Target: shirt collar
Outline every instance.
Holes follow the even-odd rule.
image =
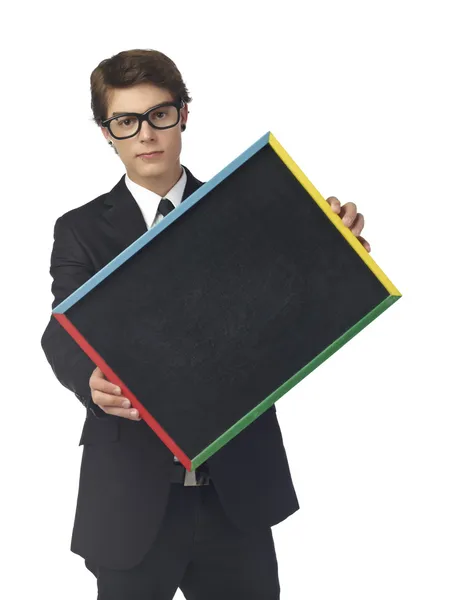
[[[158,206],[161,199],[161,196],[133,181],[125,174],[125,182],[130,192],[136,201],[140,208],[148,227],[150,227],[155,219]],[[166,193],[164,197],[169,199],[176,208],[181,203],[187,180],[186,171],[182,165],[182,174],[180,178],[170,190]]]

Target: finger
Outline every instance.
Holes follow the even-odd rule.
[[[97,377],[102,379],[106,379],[105,375],[98,366],[94,369],[94,370],[91,375],[91,379],[93,377]]]
[[[329,204],[332,210],[336,213],[340,213],[341,208],[341,204],[339,200],[334,196],[332,196],[326,199],[326,200]]]
[[[356,237],[359,236],[364,226],[364,216],[360,213],[358,213],[351,227],[351,231]]]
[[[117,407],[130,408],[131,405],[130,400],[122,396],[118,396],[111,394],[106,393],[96,389],[92,390],[92,399],[94,403],[103,408],[104,406]]]
[[[96,390],[92,391],[92,401],[106,413],[136,420],[140,420],[140,415],[138,410],[132,407],[129,399],[122,396],[118,397]]]
[[[371,247],[368,241],[363,238],[362,236],[358,236],[357,239],[361,242],[365,249],[369,252],[371,252]]]
[[[141,417],[137,409],[131,409],[119,408],[112,406],[100,406],[104,412],[111,415],[129,419],[131,420],[140,421]]]
[[[89,382],[89,384],[92,390],[98,390],[108,394],[114,394],[120,396],[121,392],[120,388],[111,382],[98,376],[91,375]]]
[[[355,204],[350,201],[342,206],[340,213],[340,218],[341,216],[344,226],[350,227],[355,219],[357,215],[357,208]]]

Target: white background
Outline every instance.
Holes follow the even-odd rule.
[[[375,600],[420,599],[445,600],[449,597],[448,370],[447,224],[448,220],[448,25],[443,2],[338,2],[252,3],[172,2],[94,3],[29,2],[12,4],[2,13],[1,177],[2,357],[3,410],[1,444],[3,492],[1,496],[2,598],[96,599],[96,581],[79,556],[69,552],[82,448],[77,445],[86,412],[76,397],[57,382],[39,344],[51,313],[49,264],[55,218],[113,188],[125,169],[91,120],[89,75],[101,60],[127,48],[153,48],[168,54],[178,65],[193,99],[181,159],[200,180],[207,181],[270,129],[323,196],[355,202],[367,221],[363,235],[372,245],[372,257],[404,295],[401,299],[279,401],[276,408],[301,509],[274,529],[283,600]]]

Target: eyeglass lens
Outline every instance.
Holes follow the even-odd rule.
[[[152,124],[157,128],[164,128],[174,126],[178,119],[178,109],[174,106],[162,106],[149,112],[147,116]],[[117,137],[127,137],[133,135],[137,132],[139,124],[139,119],[133,115],[126,115],[126,114],[113,119],[110,123],[111,132]]]

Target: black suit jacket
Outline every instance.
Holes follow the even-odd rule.
[[[106,414],[92,402],[89,379],[96,366],[52,315],[41,340],[42,347],[55,375],[62,385],[73,392],[87,409],[86,417],[79,444],[83,446],[78,496],[71,546],[72,551],[93,562],[110,568],[125,569],[138,564],[153,542],[164,514],[170,487],[170,473],[173,466],[173,454],[144,421],[134,421]],[[208,459],[209,471],[226,514],[241,530],[271,526],[280,522],[299,509],[275,409],[274,405]],[[126,185],[124,175],[110,191],[56,219],[50,270],[52,276],[53,308],[133,242],[148,230],[139,207]],[[187,181],[182,201],[203,184],[185,166]]]

